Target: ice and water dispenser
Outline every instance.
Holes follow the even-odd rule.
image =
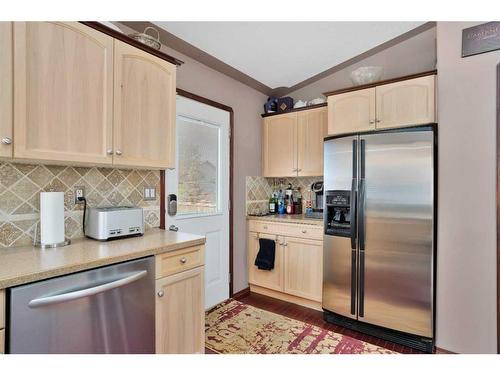
[[[330,190],[325,193],[326,212],[325,213],[325,234],[344,237],[351,237],[351,191],[347,190]]]

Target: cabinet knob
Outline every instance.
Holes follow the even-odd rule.
[[[120,156],[121,154],[122,156],[122,151],[120,150],[116,150],[116,155]]]
[[[108,155],[113,155],[113,153],[114,153],[112,149],[108,149],[107,152]]]
[[[307,230],[303,229],[305,230],[302,230],[302,233],[305,233],[303,234],[307,233]]]
[[[1,139],[1,143],[5,145],[9,145],[12,144],[12,139],[9,137],[4,137]]]
[[[188,260],[184,257],[183,257],[180,259],[180,263],[185,264],[187,261]]]
[[[268,227],[269,226],[265,225],[264,224],[263,229],[268,229]]]
[[[379,119],[374,120],[378,123],[380,123],[382,121]]]
[[[160,297],[160,298],[164,296],[164,292],[165,291],[161,290],[157,292],[158,297]]]
[[[369,123],[369,124],[373,124],[376,122],[374,120],[370,120]]]

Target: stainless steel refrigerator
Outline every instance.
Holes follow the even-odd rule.
[[[326,320],[426,351],[432,351],[434,312],[435,196],[435,125],[326,138],[324,146],[324,198],[325,206],[323,306]]]

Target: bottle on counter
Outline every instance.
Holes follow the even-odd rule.
[[[286,203],[287,201],[286,209],[286,213],[290,215],[294,214],[294,206],[293,189],[291,183],[290,183],[286,191]]]
[[[278,201],[276,195],[276,193],[272,193],[272,194],[269,201],[269,213],[274,214],[276,214],[278,210]]]
[[[285,214],[286,212],[285,200],[284,197],[283,192],[280,188],[278,195],[278,214]]]

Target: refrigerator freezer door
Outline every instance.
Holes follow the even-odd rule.
[[[360,223],[359,231],[365,230],[365,240],[360,234],[359,273],[359,320],[392,329],[426,337],[432,337],[433,295],[433,182],[433,132],[424,130],[365,135],[361,139],[365,145],[365,165],[366,177],[364,183],[365,205],[359,209],[364,213],[364,229]],[[364,301],[360,300],[364,294]],[[360,190],[363,184],[361,179]]]
[[[356,248],[351,247],[351,238],[331,235],[324,235],[323,255],[323,295],[322,304],[324,309],[347,317],[356,318],[355,296],[356,288],[355,282],[356,278]],[[353,169],[357,173],[356,159],[358,155],[353,155],[353,141],[357,142],[358,136],[333,139],[325,142],[324,149],[324,191],[339,190],[351,191],[353,183]],[[325,221],[328,220],[328,215],[325,211]]]

